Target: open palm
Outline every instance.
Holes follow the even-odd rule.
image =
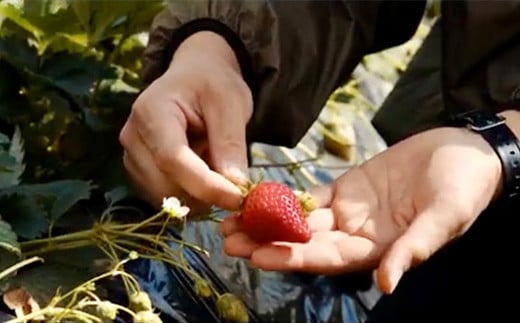
[[[229,216],[222,225],[222,232],[225,237],[224,248],[227,254],[250,259],[252,265],[266,270],[297,271],[331,274],[379,267],[379,282],[383,290],[391,291],[404,271],[413,265],[425,260],[451,239],[462,234],[490,202],[500,181],[501,171],[500,162],[486,142],[478,136],[463,129],[441,128],[412,136],[359,166],[348,171],[329,186],[318,187],[312,192],[320,207],[307,218],[313,233],[311,241],[305,244],[277,242],[259,246],[241,232],[237,216]],[[479,181],[472,181],[478,173]]]

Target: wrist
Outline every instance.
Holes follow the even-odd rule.
[[[496,200],[502,194],[504,183],[504,171],[503,166],[501,160],[498,155],[494,150],[490,143],[480,134],[472,132],[468,129],[459,129],[464,132],[473,139],[471,141],[474,147],[483,152],[483,157],[487,160],[486,164],[489,165],[489,172],[490,176],[485,176],[489,181],[490,192],[492,192],[492,200]]]
[[[464,126],[481,136],[494,151],[494,155],[500,162],[500,175],[494,186],[494,200],[500,196],[511,197],[518,195],[520,192],[520,147],[517,139],[520,132],[520,116],[517,111],[508,110],[497,115],[493,112],[488,110],[474,110],[459,114],[454,116],[453,121],[460,126]]]
[[[186,59],[193,59],[193,57],[203,60],[216,60],[220,64],[224,64],[238,73],[241,71],[239,63],[233,50],[222,36],[212,31],[199,31],[185,39],[178,47],[173,56],[170,64],[170,68],[175,64]]]

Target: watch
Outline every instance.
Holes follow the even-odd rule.
[[[503,190],[502,195],[508,197],[513,197],[520,194],[520,144],[518,139],[505,122],[505,118],[490,111],[484,110],[474,110],[464,113],[455,115],[453,119],[456,126],[465,126],[472,131],[480,134],[492,147],[501,161],[503,173]]]

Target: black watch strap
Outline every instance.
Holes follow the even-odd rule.
[[[503,189],[502,196],[511,197],[520,194],[520,145],[516,136],[505,123],[505,118],[489,111],[483,110],[478,110],[457,115],[454,119],[458,125],[464,125],[473,131],[481,134],[486,141],[490,144],[501,160],[503,171]]]

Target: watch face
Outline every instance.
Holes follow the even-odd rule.
[[[488,111],[475,111],[466,113],[459,116],[459,118],[465,122],[469,128],[475,131],[482,131],[505,123],[505,118],[503,117]]]

